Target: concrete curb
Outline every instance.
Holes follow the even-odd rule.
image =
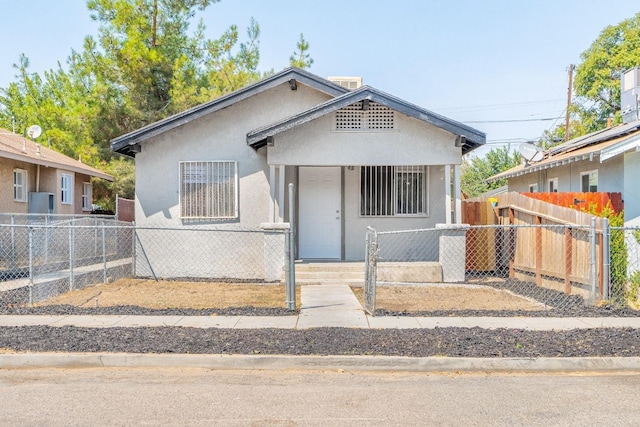
[[[21,353],[19,354],[0,354],[0,369],[33,368],[125,368],[148,367],[181,367],[204,368],[220,370],[249,370],[253,369],[272,370],[288,369],[309,370],[384,371],[409,372],[509,372],[513,373],[540,372],[589,372],[640,371],[640,357],[618,357],[534,358],[471,358],[368,356],[306,356],[272,355],[221,355],[161,354],[97,353]]]

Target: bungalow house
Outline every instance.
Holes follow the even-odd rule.
[[[297,252],[301,259],[363,260],[364,256],[364,239],[367,225],[383,230],[433,227],[461,221],[459,180],[462,155],[485,143],[484,133],[368,86],[361,86],[352,90],[301,69],[289,68],[249,86],[112,140],[112,151],[136,158],[136,181],[135,214],[138,227],[161,226],[183,230],[206,227],[229,230],[241,228],[273,228],[288,222],[288,183],[295,187]],[[236,250],[246,252],[250,245],[262,246],[263,242],[245,243]],[[191,238],[190,245],[201,254],[207,243],[194,244]],[[233,245],[225,245],[225,254],[234,253]],[[146,257],[154,258],[147,248]]]
[[[0,182],[0,213],[43,214],[89,214],[92,209],[92,193],[91,178],[95,177],[113,181],[113,177],[99,170],[82,163],[8,130],[0,128]]]
[[[621,192],[624,201],[625,211],[625,225],[640,225],[640,191],[636,183],[640,181],[640,121],[635,121],[602,130],[568,141],[539,154],[540,160],[525,160],[522,164],[491,177],[490,180],[507,179],[509,191],[520,192]]]

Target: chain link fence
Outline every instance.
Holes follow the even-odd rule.
[[[0,225],[0,306],[33,304],[63,293],[97,284],[106,283],[123,278],[141,278],[238,282],[281,282],[291,276],[287,282],[295,280],[288,267],[292,265],[291,234],[288,229],[220,229],[199,227],[189,228],[161,228],[135,227],[130,224],[103,217],[20,217],[16,215]],[[288,288],[287,298],[295,301],[294,291]]]
[[[494,289],[516,297],[515,301],[536,305],[540,310],[567,309],[593,304],[602,299],[609,299],[609,292],[615,292],[615,281],[610,289],[608,243],[616,237],[609,237],[606,232],[589,226],[543,225],[451,226],[429,229],[377,232],[373,229],[368,230],[366,239],[365,308],[372,315],[376,309],[376,286],[409,286],[450,285],[458,288],[467,287],[470,299],[478,286]],[[510,308],[518,311],[519,304]],[[637,275],[640,284],[640,271]]]

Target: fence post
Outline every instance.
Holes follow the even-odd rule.
[[[596,265],[597,259],[596,236],[596,218],[592,216],[591,220],[590,235],[590,273],[591,295],[591,302],[595,304],[597,289],[597,282]]]
[[[610,240],[611,236],[610,231],[610,224],[608,218],[603,218],[602,224],[603,246],[602,252],[603,254],[602,259],[603,261],[602,266],[603,288],[603,294],[602,296],[603,300],[608,300],[610,297],[610,264],[611,260],[610,245]]]
[[[28,230],[28,234],[29,256],[29,304],[33,306],[33,292],[34,280],[33,249],[33,228],[29,226]]]
[[[73,267],[74,263],[73,262],[75,249],[74,248],[74,233],[72,225],[70,223],[69,228],[69,269],[70,273],[69,282],[69,291],[72,291],[74,288],[74,276]]]
[[[101,221],[102,229],[102,240],[103,262],[103,283],[107,284],[107,263],[106,248],[106,244],[105,227],[104,220]]]
[[[15,222],[14,215],[11,215],[11,268],[13,271],[16,267],[15,260]]]
[[[366,238],[365,269],[364,307],[367,313],[372,316],[375,316],[376,291],[377,279],[377,255],[378,251],[377,246],[377,233],[375,229],[371,227],[367,227]]]
[[[286,279],[285,277],[287,300],[287,309],[292,310],[296,309],[295,269],[295,220],[294,197],[294,184],[289,182],[289,222],[290,226],[288,231],[285,236],[286,266]]]
[[[131,230],[132,232],[132,277],[136,277],[136,233],[135,224],[132,224]]]

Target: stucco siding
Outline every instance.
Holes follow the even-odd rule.
[[[399,165],[436,165],[461,163],[461,149],[455,147],[455,135],[397,112],[395,112],[395,129],[386,131],[335,131],[335,114],[327,115],[287,131],[274,137],[274,146],[268,148],[268,164],[313,166],[382,165],[388,164]]]
[[[35,190],[36,168],[34,165],[5,158],[0,158],[0,182],[3,182],[0,186],[0,212],[5,213],[27,213],[28,209],[28,202],[18,202],[14,200],[14,190],[13,171],[17,168],[27,171],[27,186],[26,191],[30,192]]]
[[[624,154],[624,181],[626,184],[623,193],[623,197],[625,209],[625,225],[632,226],[640,226],[640,193],[638,190],[640,182],[640,153],[636,151]]]
[[[239,178],[239,218],[231,221],[213,221],[214,225],[228,223],[244,227],[257,227],[268,220],[269,192],[269,172],[264,148],[256,152],[245,143],[247,132],[296,113],[326,100],[329,96],[300,85],[294,92],[285,84],[180,127],[159,136],[143,144],[141,153],[136,156],[136,222],[141,225],[153,224],[176,227],[184,225],[179,213],[178,165],[180,161],[203,161],[224,160],[237,161]],[[200,222],[199,226],[206,225]]]
[[[528,192],[530,183],[538,183],[538,187],[541,192],[548,191],[548,180],[552,178],[558,178],[558,192],[581,192],[581,173],[594,170],[598,170],[598,191],[609,192],[623,192],[624,172],[624,165],[622,156],[617,156],[600,164],[598,157],[591,161],[586,160],[569,163],[564,165],[511,178],[508,180],[509,186],[509,191],[524,192]]]
[[[344,232],[345,260],[359,261],[364,259],[365,236],[367,226],[371,226],[378,231],[384,231],[414,229],[433,228],[439,223],[445,223],[445,207],[444,200],[445,196],[444,173],[444,166],[429,166],[429,187],[428,191],[429,215],[412,217],[407,216],[387,217],[364,217],[360,215],[360,171],[356,166],[353,170],[345,169],[344,195],[345,213]],[[410,244],[406,244],[404,249],[410,252],[415,252],[418,250]],[[435,240],[433,250],[427,251],[433,253],[437,256],[437,240]],[[422,245],[431,246],[425,242],[421,242]]]

